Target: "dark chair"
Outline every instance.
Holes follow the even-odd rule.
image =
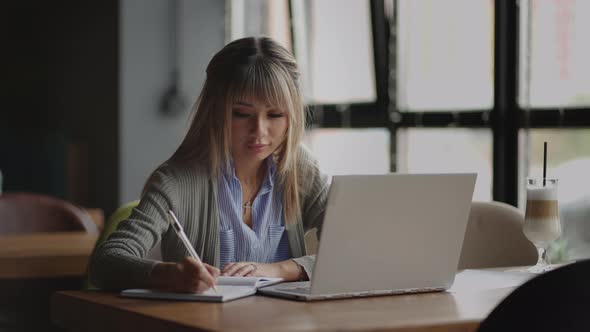
[[[551,331],[585,332],[590,331],[590,260],[583,260],[554,270],[533,278],[518,288],[500,303],[482,323],[477,331],[481,332],[504,331],[534,331],[538,332]]]
[[[4,193],[0,195],[0,234],[11,234],[41,232],[80,231],[85,231],[91,233],[98,233],[98,229],[88,213],[72,204],[60,199],[40,194],[30,193]]]

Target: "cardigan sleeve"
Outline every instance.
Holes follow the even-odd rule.
[[[116,231],[111,234],[107,240],[98,246],[90,260],[89,271],[92,282],[100,288],[112,290],[130,288],[138,288],[144,286],[153,268],[159,262],[144,258],[147,254],[161,239],[164,232],[168,230],[167,212],[172,206],[171,202],[175,200],[175,180],[170,171],[169,167],[162,166],[152,174],[148,181],[145,191],[137,207],[133,209],[130,217],[119,224]]]
[[[317,161],[305,147],[302,147],[300,155],[301,187],[302,223],[304,232],[315,228],[317,231],[318,240],[320,239],[329,188],[329,184],[328,177],[320,171]],[[316,256],[314,255],[308,255],[292,259],[303,268],[310,279],[312,275]]]

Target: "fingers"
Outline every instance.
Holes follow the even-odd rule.
[[[228,276],[246,276],[248,275],[253,276],[258,267],[256,263],[248,262],[241,262],[237,263],[228,263],[224,268],[221,275]]]
[[[245,276],[250,273],[252,273],[256,270],[256,266],[253,264],[247,264],[242,266],[232,275],[237,276]]]
[[[201,265],[199,269],[199,276],[200,280],[204,282],[210,287],[214,287],[216,282],[216,278],[211,275],[208,270],[204,265]]]
[[[199,281],[205,284],[207,288],[214,287],[216,282],[216,279],[219,274],[219,270],[216,268],[210,265],[198,262],[198,261],[190,257],[186,257],[183,261],[182,265],[183,265],[185,275],[188,280],[186,281],[188,288],[192,291],[200,291],[202,287],[199,283]]]
[[[228,263],[223,267],[222,272],[221,270],[223,276],[229,275],[228,272],[232,267],[233,266],[237,263],[234,262],[229,262],[231,263]]]
[[[190,257],[185,257],[182,263],[183,266],[186,273],[194,274],[198,274],[200,265],[199,262],[194,259]]]
[[[205,263],[204,264],[205,267],[211,275],[215,278],[217,278],[221,273],[219,269],[215,267]]]
[[[198,268],[193,262],[188,260],[186,257],[181,263],[177,264],[177,281],[173,282],[171,286],[174,291],[181,292],[196,292],[198,287]]]
[[[228,263],[224,268],[222,272],[222,275],[225,276],[233,276],[237,270],[239,270],[243,264],[244,263]]]

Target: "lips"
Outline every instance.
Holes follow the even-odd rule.
[[[247,146],[250,150],[255,152],[259,152],[263,150],[270,145],[268,144],[248,144]]]

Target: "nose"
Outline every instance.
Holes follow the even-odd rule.
[[[267,118],[261,115],[259,115],[255,117],[254,116],[251,125],[251,133],[256,136],[261,137],[265,136],[268,130],[268,120]]]

